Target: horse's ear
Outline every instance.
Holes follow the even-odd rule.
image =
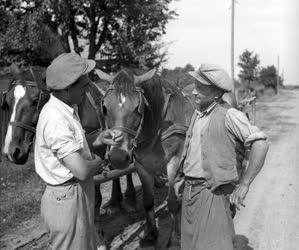
[[[45,82],[45,70],[44,70],[41,68],[37,69],[37,68],[31,66],[30,69],[30,71],[33,77],[35,82],[36,82],[37,86],[40,90],[44,92],[48,92]]]
[[[114,76],[112,76],[106,73],[99,69],[95,69],[96,72],[99,78],[108,82],[111,84],[112,84],[114,80]]]
[[[155,75],[156,71],[156,69],[153,69],[139,76],[134,75],[134,82],[137,86],[140,83],[150,79]]]
[[[23,80],[23,73],[21,69],[14,63],[12,63],[10,67],[10,72],[14,77],[14,78],[19,80]]]

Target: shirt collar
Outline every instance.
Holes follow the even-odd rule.
[[[209,114],[214,109],[218,103],[219,102],[214,101],[210,106],[203,111],[200,111],[196,110],[197,114],[201,117],[202,117]]]
[[[74,107],[72,107],[68,105],[54,96],[55,95],[51,94],[50,97],[51,102],[54,103],[54,104],[64,108],[65,109],[69,112],[73,114],[76,114],[76,108],[74,104]]]

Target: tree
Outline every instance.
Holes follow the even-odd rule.
[[[186,64],[185,67],[177,67],[172,70],[170,69],[163,69],[161,73],[161,76],[168,80],[170,83],[174,85],[180,89],[182,89],[186,86],[190,84],[194,83],[194,79],[186,72],[193,71],[196,69],[190,64]]]
[[[260,71],[259,76],[259,82],[264,85],[264,86],[269,88],[270,87],[276,90],[277,82],[277,71],[274,65],[270,65],[272,66],[263,67]],[[279,76],[279,85],[282,86],[283,86],[283,80],[281,76]]]
[[[0,7],[12,16],[22,16],[35,11],[41,14],[42,18],[38,23],[44,23],[52,32],[58,36],[65,51],[69,51],[73,48],[76,53],[82,53],[83,49],[88,46],[88,58],[95,59],[99,59],[100,66],[112,70],[116,70],[121,65],[131,65],[145,67],[150,67],[158,65],[165,60],[165,54],[161,50],[162,45],[160,38],[165,32],[167,22],[177,14],[173,11],[169,10],[169,3],[173,0],[104,0],[100,1],[90,0],[48,0],[44,1],[40,0],[5,0],[1,2]]]
[[[4,66],[9,65],[13,62],[17,62],[19,64],[34,64],[42,66],[46,66],[51,62],[53,58],[65,51],[59,38],[49,27],[43,24],[44,17],[41,12],[35,11],[24,13],[11,13],[1,10],[1,16],[4,17],[5,22],[0,28],[0,66]]]
[[[242,83],[246,83],[247,84],[251,82],[256,81],[258,77],[258,66],[260,62],[259,57],[257,54],[253,54],[253,52],[251,51],[246,50],[240,55],[238,65],[241,69],[239,74],[238,75]]]

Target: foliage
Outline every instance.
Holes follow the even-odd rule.
[[[73,50],[78,53],[82,53],[84,49],[88,47],[88,58],[97,58],[100,67],[110,70],[117,70],[120,65],[143,67],[154,67],[165,61],[165,53],[160,49],[164,46],[160,39],[165,32],[167,22],[177,14],[169,9],[169,3],[173,0],[105,0],[101,1],[87,0],[45,0],[3,0],[0,4],[1,13],[8,25],[0,35],[0,53],[5,62],[15,60],[16,55],[26,63],[33,63],[35,57],[42,54],[40,49],[52,45],[51,38],[58,37],[59,44],[51,47],[57,48],[60,53],[62,46],[64,51]],[[0,24],[0,30],[7,26]]]
[[[2,11],[3,16],[5,16],[5,24],[0,27],[1,32],[0,39],[0,66],[4,66],[9,65],[13,62],[17,62],[19,64],[37,64],[43,66],[48,65],[54,57],[63,52],[64,50],[58,38],[47,26],[42,24],[44,17],[42,12],[35,11],[21,14],[20,13],[12,14]]]
[[[172,70],[170,69],[163,69],[161,73],[161,76],[165,78],[170,82],[176,86],[180,89],[182,89],[186,86],[190,84],[194,83],[194,79],[186,72],[193,71],[196,69],[190,64],[186,64],[185,67],[177,67]]]
[[[253,52],[251,51],[246,50],[240,55],[238,65],[241,69],[239,75],[238,75],[242,83],[243,82],[247,82],[256,81],[258,77],[258,66],[260,62],[259,57],[257,54],[253,54]]]
[[[276,89],[277,83],[277,71],[274,65],[270,65],[272,66],[263,67],[260,71],[259,76],[259,82],[265,86],[266,87],[270,87],[274,89]],[[279,76],[279,85],[282,86],[283,84],[283,80],[281,76]]]

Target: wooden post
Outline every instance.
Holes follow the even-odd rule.
[[[279,55],[277,58],[277,72],[276,70],[277,77],[276,92],[277,95],[279,92]]]
[[[236,100],[237,106],[238,104],[238,93],[237,89],[235,85],[234,70],[234,28],[235,10],[235,0],[232,0],[232,4],[231,9],[232,9],[231,16],[231,77],[233,81],[233,88],[232,92],[234,93]]]

